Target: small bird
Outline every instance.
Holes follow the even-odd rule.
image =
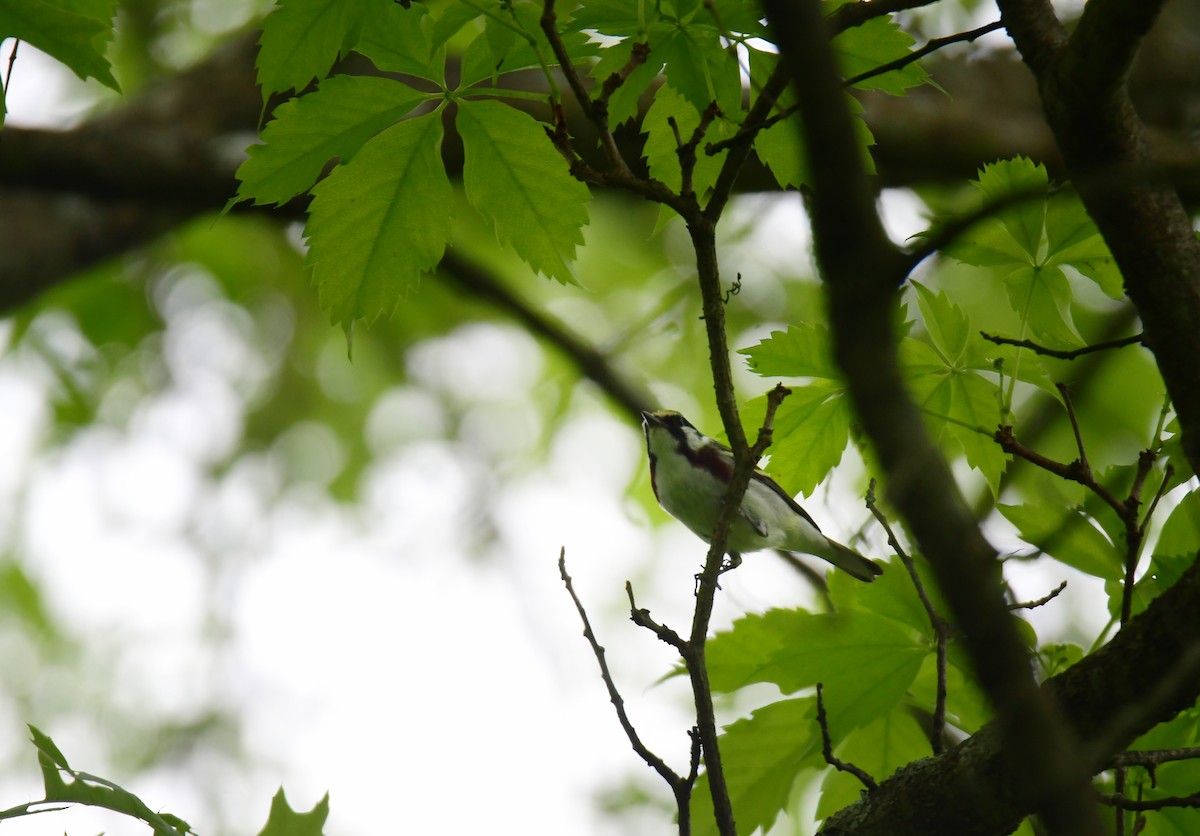
[[[710,542],[721,504],[734,470],[734,458],[730,449],[701,433],[677,411],[642,412],[653,490],[662,507],[706,542]],[[813,520],[782,487],[760,470],[755,469],[729,535],[727,545],[731,569],[741,563],[741,554],[771,548],[813,555],[824,559],[858,579],[869,583],[883,571],[879,566],[851,549],[825,536]]]

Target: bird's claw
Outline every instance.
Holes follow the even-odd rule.
[[[729,553],[723,561],[717,573],[718,577],[740,566],[742,562],[742,556],[738,553]],[[695,584],[694,595],[698,595],[703,575],[703,572],[695,574]],[[722,588],[718,580],[716,587],[719,591]]]

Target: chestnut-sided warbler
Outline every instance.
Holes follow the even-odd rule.
[[[677,411],[642,412],[653,490],[662,507],[708,543],[734,468],[734,459],[730,449],[701,433]],[[860,580],[869,582],[882,572],[879,566],[851,549],[825,536],[813,520],[784,489],[762,471],[755,469],[728,537],[727,547],[732,567],[739,564],[743,553],[773,548],[813,555],[824,559]]]

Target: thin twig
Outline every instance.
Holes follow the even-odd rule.
[[[1163,763],[1184,760],[1200,759],[1200,747],[1185,747],[1181,748],[1154,750],[1133,750],[1120,753],[1114,756],[1110,762],[1110,766],[1137,766],[1151,768]]]
[[[1043,606],[1051,601],[1063,592],[1067,587],[1068,583],[1065,579],[1056,588],[1046,595],[1038,599],[1031,601],[1014,603],[1009,606],[1010,611],[1025,609],[1031,610]]]
[[[1032,188],[1019,189],[986,203],[963,215],[945,220],[922,235],[915,246],[904,252],[904,267],[906,275],[927,258],[947,247],[978,223],[989,218],[1014,205],[1028,200],[1043,199],[1054,190],[1041,186],[1036,186]]]
[[[677,154],[681,169],[681,194],[688,195],[694,192],[693,177],[697,161],[697,147],[715,118],[721,113],[718,103],[714,100],[705,108],[696,127],[687,141],[683,141],[674,117],[668,117],[668,121],[675,133],[677,145]]]
[[[573,586],[572,580],[566,570],[565,557],[565,546],[560,551],[558,563],[560,575],[584,626],[584,635],[590,645],[600,668],[602,678],[621,725],[635,752],[674,789],[685,780],[676,773],[660,758],[648,749],[641,740],[627,714],[623,700],[614,682],[606,661],[605,650],[597,641],[584,607]]]
[[[841,771],[847,772],[855,777],[870,791],[878,789],[878,784],[869,773],[854,764],[843,761],[834,755],[823,699],[823,683],[817,683],[816,687],[817,709],[817,720],[822,736],[822,751],[826,763]]]
[[[871,69],[843,81],[846,86],[852,86],[873,77],[901,69],[940,49],[956,43],[973,42],[984,35],[1002,28],[1005,24],[998,20],[969,31],[930,40],[923,46],[895,60]]]
[[[21,41],[21,38],[14,38],[13,45],[8,59],[3,88],[5,94],[7,94],[11,81],[15,63]]]
[[[744,126],[754,126],[766,119],[791,80],[784,62],[780,61],[764,83],[758,96],[750,106],[743,121],[743,128],[727,143],[709,144],[705,149],[706,154],[714,156],[718,144],[729,148],[729,152],[714,183],[712,195],[704,210],[705,215],[714,225],[720,217],[732,194],[733,187],[740,172],[751,152],[752,142],[758,131],[756,127],[748,129]]]
[[[980,331],[980,335],[985,339],[999,345],[1009,345],[1031,349],[1038,354],[1055,358],[1069,360],[1099,351],[1120,348],[1144,342],[1143,334],[1139,334],[1101,342],[1071,350],[1061,350],[1044,346],[1027,339],[1013,339]]]
[[[626,82],[635,69],[645,63],[651,49],[646,42],[638,42],[632,45],[630,59],[620,71],[613,73],[603,82],[600,94],[593,100],[593,106],[603,105],[605,109],[605,115],[607,118],[607,103],[618,88]]]
[[[843,81],[844,86],[851,87],[871,78],[901,69],[935,51],[951,44],[962,42],[972,42],[985,34],[1004,27],[999,20],[977,29],[928,41],[924,46],[898,59],[873,68]],[[741,143],[751,140],[759,133],[770,128],[798,112],[800,108],[800,104],[794,104],[768,117],[758,121],[753,121],[748,117],[740,130],[732,137],[706,146],[705,153],[712,155]]]
[[[1090,477],[1091,470],[1088,462],[1080,428],[1068,387],[1064,382],[1056,382],[1056,387],[1063,399],[1064,404],[1076,441],[1080,465]]]
[[[935,755],[941,754],[944,747],[944,737],[947,695],[947,649],[951,626],[936,610],[917,571],[914,561],[901,545],[886,517],[877,506],[875,499],[876,480],[871,478],[864,503],[887,533],[889,543],[905,567],[928,617],[935,636],[936,660],[936,682],[935,705],[931,723],[930,742]]]
[[[1187,796],[1179,796],[1147,800],[1126,798],[1119,794],[1098,794],[1098,800],[1102,803],[1127,811],[1152,811],[1170,808],[1200,808],[1200,792]]]
[[[668,626],[658,623],[651,617],[648,609],[638,607],[635,601],[631,583],[627,581],[625,587],[631,608],[631,620],[637,625],[653,632],[660,640],[676,649],[682,654],[686,649],[687,642],[676,632]]]
[[[557,17],[554,0],[543,0],[543,10],[539,23],[560,66],[559,68],[581,108],[596,126],[610,167],[621,180],[636,180],[619,150],[608,123],[607,112],[607,100],[598,109],[587,92],[582,80],[573,63],[557,28]]]
[[[1089,469],[1085,470],[1081,462],[1077,460],[1068,464],[1055,461],[1032,450],[1019,442],[1013,434],[1013,427],[1004,424],[995,432],[994,438],[1004,451],[1027,461],[1062,478],[1079,483],[1090,489],[1123,518],[1127,515],[1125,503],[1117,498],[1103,485],[1096,481]]]
[[[1174,468],[1173,464],[1167,464],[1162,481],[1145,514],[1139,527],[1140,533],[1144,534],[1151,518],[1169,483],[1174,474]]]

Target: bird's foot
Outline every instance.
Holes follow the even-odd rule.
[[[740,566],[742,562],[742,556],[738,553],[729,553],[723,561],[717,573],[718,577]],[[703,572],[695,574],[695,584],[694,595],[698,595],[703,575]],[[719,581],[715,588],[721,589]]]

